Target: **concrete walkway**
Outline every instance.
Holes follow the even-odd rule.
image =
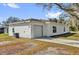
[[[49,42],[61,44],[72,46],[77,47],[79,48],[79,41],[71,40],[60,38],[53,38],[51,39],[35,39],[37,40]]]

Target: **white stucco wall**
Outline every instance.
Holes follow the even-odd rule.
[[[9,26],[9,36],[13,36],[12,30],[13,26]]]
[[[43,36],[47,36],[48,32],[46,31],[50,31],[47,29],[50,29],[46,26],[48,25],[43,22],[42,22],[35,21],[31,22],[31,29],[32,27],[31,32],[32,37],[34,37],[34,33],[33,35],[34,31],[34,27],[35,25],[39,26],[43,26],[42,31],[43,29]],[[39,32],[39,31],[38,30],[38,32]],[[37,35],[38,35],[38,34],[37,33]]]
[[[69,30],[68,26],[64,25],[65,24],[53,23],[48,23],[47,26],[47,36],[50,36],[62,34],[69,32]],[[56,33],[53,33],[53,28],[51,27],[56,26]],[[65,28],[65,33],[64,30],[64,26]]]
[[[8,32],[8,27],[5,27],[4,29],[4,33],[7,34]]]
[[[69,32],[69,30],[68,26],[67,26],[63,24],[56,23],[52,22],[44,23],[45,22],[32,21],[32,22],[26,24],[26,23],[21,24],[23,23],[15,25],[10,25],[9,28],[9,36],[13,36],[12,28],[16,29],[15,30],[15,33],[19,33],[20,38],[21,37],[28,38],[35,38],[35,36],[33,35],[40,35],[37,33],[38,34],[33,34],[35,33],[33,32],[37,32],[33,30],[35,30],[34,26],[36,25],[39,26],[43,26],[43,30],[42,28],[43,32],[43,36],[50,36],[62,34]],[[56,26],[57,30],[57,32],[55,33],[53,33],[53,28],[51,27]],[[65,28],[65,33],[64,30],[64,26]],[[39,30],[37,31],[38,32],[39,32]],[[39,29],[39,28],[38,27],[38,29]]]
[[[15,32],[15,33],[19,33],[19,36],[22,37],[27,38],[31,38],[31,26],[29,25],[23,25],[21,26],[9,26],[9,36],[13,36],[12,28],[14,28]]]

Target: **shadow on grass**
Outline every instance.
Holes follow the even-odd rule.
[[[52,36],[50,36],[54,38],[63,37],[67,37],[75,35],[77,33],[67,33],[65,34],[64,34]]]

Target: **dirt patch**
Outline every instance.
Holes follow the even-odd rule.
[[[36,47],[36,44],[32,43],[18,43],[20,44],[12,45],[0,48],[0,55],[15,55],[19,52],[25,49],[30,49]]]
[[[18,43],[15,41],[2,41],[4,42],[0,42],[0,46],[5,46],[11,44]]]
[[[69,55],[70,53],[64,49],[63,48],[59,48],[55,47],[57,48],[53,47],[55,48],[51,47],[48,47],[46,50],[40,51],[34,54],[37,55]]]
[[[9,42],[8,42],[6,41],[4,44],[2,44],[1,43],[0,50],[0,55],[79,55],[79,48],[65,45],[61,44],[52,43],[48,42],[41,41],[28,39],[23,39],[19,40],[15,40],[11,42],[13,43]],[[5,43],[6,43],[7,42],[7,43],[6,45]]]

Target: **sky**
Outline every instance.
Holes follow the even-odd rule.
[[[43,10],[43,8],[39,6],[38,6],[34,3],[17,3],[19,4],[12,3],[8,3],[4,4],[6,3],[1,3],[0,6],[0,22],[5,21],[7,18],[11,16],[20,18],[21,19],[35,18],[40,19],[54,18],[56,18],[63,12],[56,7],[58,6],[53,6],[53,7],[49,12],[45,10]]]

